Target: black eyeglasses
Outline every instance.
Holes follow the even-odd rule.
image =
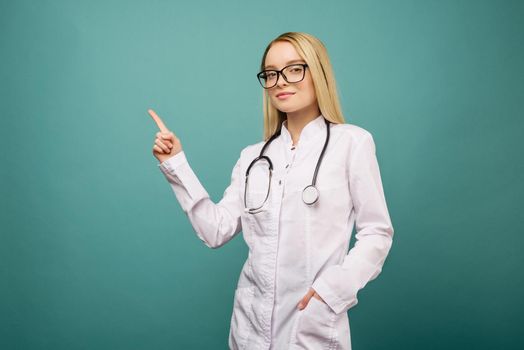
[[[299,82],[303,80],[305,76],[305,71],[308,66],[307,64],[293,64],[287,66],[280,70],[265,70],[257,74],[258,79],[263,88],[268,89],[274,87],[277,83],[280,74],[284,78],[286,82],[291,83],[295,83]]]

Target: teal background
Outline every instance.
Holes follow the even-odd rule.
[[[235,285],[248,251],[240,235],[218,250],[209,249],[197,238],[151,153],[156,127],[146,110],[153,107],[180,139],[192,167],[214,200],[218,201],[230,180],[231,170],[242,148],[262,139],[261,89],[255,77],[266,43],[284,31],[304,31],[321,38],[330,53],[346,120],[370,131],[374,136],[387,201],[395,231],[394,243],[381,275],[359,293],[359,304],[350,310],[353,349],[522,349],[524,316],[522,177],[524,73],[524,6],[522,1],[246,1],[4,1],[0,1],[1,197],[0,201],[0,349],[226,349]]]

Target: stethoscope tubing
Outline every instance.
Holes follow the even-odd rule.
[[[272,160],[263,154],[272,141],[281,134],[281,129],[280,129],[268,139],[262,148],[258,157],[257,157],[251,162],[246,171],[245,179],[244,202],[245,210],[251,214],[258,213],[266,202],[269,196],[271,188],[271,183],[273,167]],[[269,178],[268,191],[262,205],[256,208],[247,208],[247,189],[249,173],[253,165],[258,161],[265,159],[269,165]],[[319,197],[319,192],[316,187],[316,183],[318,172],[330,139],[330,121],[324,118],[327,127],[326,134],[326,139],[320,155],[316,165],[312,181],[312,183],[304,188],[302,197],[305,204],[311,205],[317,202]]]

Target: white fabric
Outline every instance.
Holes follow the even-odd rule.
[[[246,169],[262,148],[262,142],[244,148],[232,172],[231,183],[218,203],[214,204],[192,170],[183,151],[158,165],[192,224],[198,237],[210,248],[219,248],[241,231],[249,250],[247,259],[243,266],[235,293],[228,346],[232,349],[335,349],[344,350],[351,349],[348,309],[357,304],[357,292],[380,273],[392,243],[393,229],[386,204],[372,135],[366,130],[353,124],[332,124],[330,141],[318,173],[317,186],[320,196],[315,204],[308,206],[302,200],[302,191],[312,180],[316,164],[325,140],[326,132],[324,119],[322,114],[303,128],[296,149],[292,149],[292,140],[284,122],[281,133],[266,150],[274,166],[270,196],[261,213],[251,214],[244,211],[244,190]],[[265,197],[268,179],[267,165],[259,161],[250,171],[249,181],[250,207],[260,205]],[[312,297],[304,310],[297,310],[297,304],[312,286],[326,303]],[[348,253],[350,237],[355,224],[357,241]]]

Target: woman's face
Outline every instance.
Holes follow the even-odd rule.
[[[305,71],[305,75],[302,81],[295,83],[289,83],[280,75],[278,79],[277,85],[266,90],[273,106],[277,109],[285,113],[292,113],[313,108],[317,105],[317,101],[312,78],[308,67]],[[265,70],[269,69],[280,70],[286,66],[295,63],[306,63],[297,52],[291,43],[284,41],[278,41],[273,44],[266,55],[265,64]],[[285,95],[281,97],[276,96],[284,92],[288,92],[292,95]]]

